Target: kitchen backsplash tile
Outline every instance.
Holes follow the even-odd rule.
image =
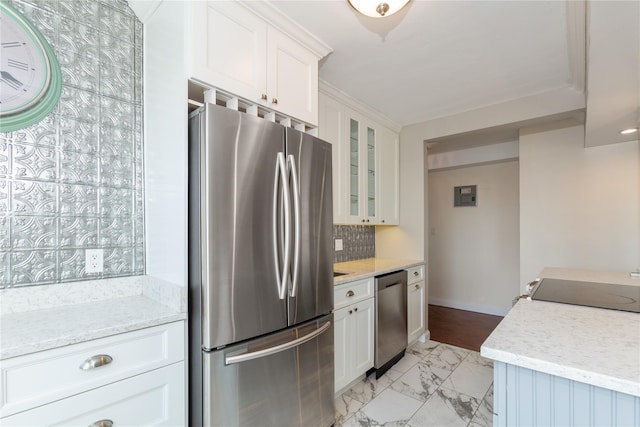
[[[335,225],[334,228],[334,239],[342,239],[343,243],[343,251],[335,251],[334,262],[344,262],[375,257],[375,227],[358,225],[350,226]]]
[[[0,134],[0,288],[6,288],[144,274],[144,219],[142,95],[142,25],[124,0],[7,0],[24,13],[45,36],[56,52],[63,76],[63,88],[60,102],[51,114],[39,123],[24,129]],[[104,248],[104,274],[87,274],[84,269],[84,252],[86,248]]]

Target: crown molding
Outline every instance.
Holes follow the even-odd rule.
[[[300,43],[313,52],[319,59],[323,58],[333,51],[331,47],[281,11],[270,1],[241,1],[237,2],[279,30]]]
[[[334,99],[359,113],[371,118],[384,126],[397,133],[401,132],[402,125],[395,122],[380,112],[372,108],[327,82],[321,79],[319,81],[319,92]]]
[[[130,7],[134,12],[137,17],[141,23],[145,24],[153,15],[163,1],[164,0],[128,0],[127,2]]]

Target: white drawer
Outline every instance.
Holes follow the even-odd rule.
[[[374,278],[369,278],[367,279],[351,282],[339,285],[334,287],[334,309],[336,310],[340,308],[367,298],[374,296]]]
[[[54,349],[3,360],[0,364],[1,383],[0,398],[0,416],[3,417],[117,381],[154,369],[184,360],[185,356],[184,322],[180,321]],[[107,355],[112,358],[112,362],[102,366],[84,370],[80,368],[84,361],[97,355]]]
[[[424,280],[425,274],[425,265],[423,264],[418,266],[407,269],[408,277],[408,284],[411,284],[420,281]]]
[[[32,409],[0,420],[1,425],[14,427],[51,425],[68,426],[90,426],[99,421],[110,420],[114,426],[178,426],[186,424],[185,398],[185,368],[184,361],[111,384],[74,396]]]

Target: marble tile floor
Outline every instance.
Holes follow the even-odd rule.
[[[380,378],[376,380],[373,374],[344,393],[336,399],[336,427],[402,427],[456,426],[467,427],[491,427],[493,414],[493,368],[492,361],[481,357],[480,353],[433,341],[415,343],[408,349],[404,357]]]

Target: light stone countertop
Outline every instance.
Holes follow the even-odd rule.
[[[30,288],[5,289],[0,292],[0,360],[77,343],[181,320],[187,319],[186,289],[148,276],[135,276],[123,278],[29,287]]]
[[[534,300],[521,299],[512,309],[484,343],[481,348],[481,355],[494,360],[640,397],[640,314],[629,312]],[[640,280],[630,278],[628,273],[546,268],[539,277],[622,284],[640,286]]]
[[[334,285],[338,285],[361,279],[367,278],[413,267],[420,265],[425,264],[425,261],[419,260],[393,259],[385,258],[369,258],[360,260],[338,263],[334,263],[334,272],[348,273],[348,274],[334,278]]]

